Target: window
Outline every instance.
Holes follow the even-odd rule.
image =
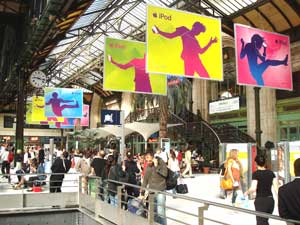
[[[297,127],[290,127],[289,130],[289,139],[292,141],[298,140],[298,136]]]
[[[280,140],[283,141],[288,139],[287,130],[287,128],[281,128],[280,131]]]
[[[300,126],[296,125],[297,126],[290,126],[280,127],[279,134],[280,135],[279,140],[282,141],[294,141],[299,140],[300,136]]]
[[[4,116],[4,128],[13,128],[14,117],[10,116]]]

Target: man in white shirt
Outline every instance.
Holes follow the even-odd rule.
[[[156,149],[156,155],[155,153],[154,157],[158,157],[162,159],[167,165],[168,161],[168,155],[163,149],[159,148]]]
[[[5,150],[0,153],[0,157],[2,162],[2,165],[1,170],[2,174],[10,174],[10,164],[8,159],[9,155],[9,152],[7,148]],[[8,180],[10,183],[10,177],[8,176],[4,176],[9,179]]]

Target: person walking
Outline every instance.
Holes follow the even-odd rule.
[[[93,159],[91,165],[91,174],[101,178],[99,185],[100,197],[103,201],[104,199],[104,190],[105,184],[104,179],[105,181],[107,177],[105,171],[106,161],[108,161],[104,159],[105,155],[105,154],[104,150],[99,150],[97,154]]]
[[[192,158],[191,147],[193,146],[189,145],[188,146],[185,152],[185,156],[184,160],[186,165],[186,168],[182,174],[183,178],[189,171],[189,177],[192,178],[193,178],[192,173]]]
[[[61,192],[61,188],[64,177],[64,174],[68,172],[70,170],[71,166],[71,162],[68,158],[68,152],[63,152],[62,156],[55,159],[55,160],[51,168],[52,173],[59,173],[57,174],[52,174],[50,177],[50,193]]]
[[[112,166],[111,166],[109,171],[108,178],[109,180],[113,180],[119,182],[123,182],[127,183],[128,181],[127,179],[126,181],[127,174],[125,170],[125,166],[124,165],[122,166],[119,164],[118,163],[119,154],[118,152],[114,152],[113,157]],[[121,185],[114,182],[108,182],[108,189],[110,204],[114,206],[117,206],[118,204],[118,198],[117,191],[117,187]]]
[[[128,159],[124,161],[125,166],[125,170],[128,175],[128,183],[135,185],[137,185],[137,174],[139,174],[141,172],[137,165],[137,164],[134,160],[132,153],[129,150],[126,155],[127,158]],[[139,195],[139,190],[136,188],[128,186],[126,188],[128,199],[131,199],[134,195],[134,197],[138,197]]]
[[[237,196],[237,191],[241,189],[241,179],[243,172],[243,168],[241,163],[238,158],[238,150],[236,149],[231,149],[229,153],[229,156],[226,161],[225,166],[227,169],[227,173],[226,175],[232,180],[233,186],[232,190],[226,190],[226,195],[228,199],[232,199],[231,200],[232,205],[235,205],[236,200]]]
[[[182,167],[182,163],[183,157],[182,151],[183,150],[179,149],[177,154],[177,158],[179,165],[180,169]]]
[[[31,159],[31,154],[29,150],[31,149],[28,147],[25,149],[25,152],[23,158],[23,163],[27,168],[29,164],[29,160]]]
[[[83,155],[83,158],[79,160],[77,164],[75,165],[76,169],[76,171],[82,174],[81,183],[82,181],[82,191],[85,193],[89,192],[88,191],[88,175],[90,174],[91,170],[90,152],[86,150]]]
[[[165,150],[159,147],[159,148],[156,149],[156,153],[155,153],[154,157],[159,157],[166,163],[168,163],[168,155],[165,151]]]
[[[272,214],[274,209],[274,200],[272,192],[272,183],[273,185],[276,193],[278,192],[278,188],[277,181],[275,174],[270,170],[266,169],[266,159],[263,155],[260,155],[256,156],[255,161],[257,166],[257,170],[253,173],[251,187],[244,193],[245,197],[252,193],[256,192],[256,197],[254,203],[256,212],[257,211]],[[269,225],[268,218],[265,218],[257,216],[256,219],[257,223],[255,224],[260,225]]]
[[[178,159],[177,161],[176,155],[173,149],[171,149],[170,152],[170,157],[168,163],[168,168],[175,173],[178,178],[180,175],[180,169]],[[175,194],[176,194],[176,188],[174,188],[173,190],[172,188],[172,193]]]
[[[279,215],[283,218],[287,219],[291,219],[300,221],[300,158],[298,158],[294,163],[294,172],[296,177],[295,177],[294,181],[291,182],[284,185],[279,188],[278,199],[278,205]],[[297,225],[300,225],[300,223],[297,223]]]
[[[157,157],[154,158],[154,155],[152,151],[148,151],[145,155],[145,159],[147,163],[147,168],[145,172],[145,175],[143,180],[142,187],[145,188],[153,189],[159,191],[165,191],[166,189],[166,178],[168,174],[168,170],[167,166],[161,158]],[[155,214],[154,218],[155,222],[159,223],[160,224],[165,225],[167,224],[166,217],[166,211],[165,207],[166,201],[166,197],[165,195],[161,193],[157,193],[155,196],[154,201],[154,214]],[[141,197],[144,198],[145,191],[141,191]]]
[[[16,162],[16,171],[19,170],[23,169],[22,168],[23,157],[22,150],[20,149],[18,149],[16,153],[17,153],[15,158]]]
[[[2,165],[1,170],[2,174],[6,174],[8,176],[3,176],[8,179],[8,182],[10,182],[10,175],[9,177],[10,171],[10,167],[9,156],[9,152],[8,148],[5,148],[5,150],[1,152],[0,157],[2,161]]]

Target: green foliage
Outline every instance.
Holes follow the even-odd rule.
[[[183,110],[186,108],[189,101],[189,94],[191,94],[192,84],[188,79],[184,78],[180,83],[174,86],[168,88],[168,95],[169,107],[172,112],[176,114],[180,114],[182,110]]]
[[[99,144],[103,143],[104,139],[105,138],[99,138],[97,135],[97,130],[91,130],[88,129],[80,131],[75,131],[72,135],[72,136],[74,139],[79,141],[79,148],[81,149],[90,148],[94,148],[98,146]]]

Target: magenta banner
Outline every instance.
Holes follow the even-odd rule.
[[[55,124],[51,124],[50,128],[56,128],[71,129],[75,127],[77,125],[79,125],[83,127],[88,127],[89,125],[89,105],[83,105],[83,117],[81,118],[64,118],[64,121],[62,122],[56,122]]]
[[[89,125],[89,105],[83,105],[83,116],[80,120],[80,126],[84,127],[88,127]],[[76,125],[76,122],[75,123]]]
[[[237,77],[237,83],[240,85],[247,85],[280,89],[291,90],[293,89],[292,82],[292,75],[290,55],[290,44],[289,37],[285,35],[265,31],[239,24],[235,24],[235,41],[236,55]]]

